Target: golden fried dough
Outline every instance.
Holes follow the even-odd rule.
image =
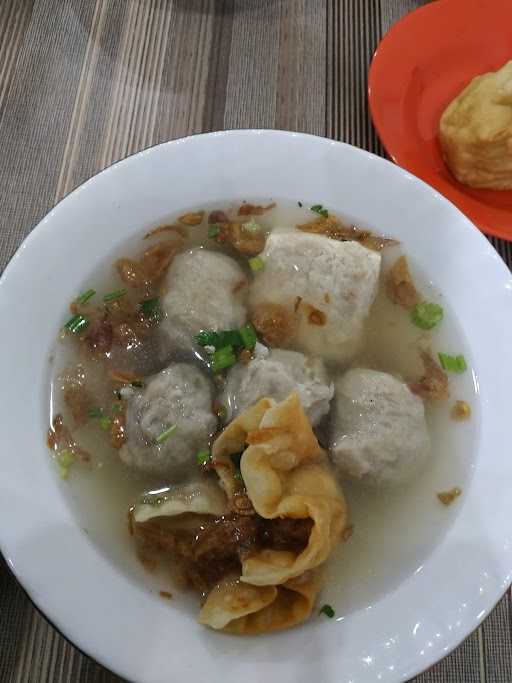
[[[471,187],[501,190],[512,189],[512,60],[498,71],[490,72],[474,78],[470,83],[447,107],[440,120],[439,135],[444,160],[456,178],[462,183]]]

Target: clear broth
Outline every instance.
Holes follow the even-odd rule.
[[[477,384],[472,372],[450,376],[450,400],[426,405],[426,412],[432,443],[432,454],[426,466],[411,483],[397,489],[378,491],[350,481],[342,482],[354,528],[353,536],[339,548],[328,563],[322,599],[334,606],[338,618],[369,606],[420,569],[447,531],[464,501],[464,490],[469,484],[479,426]],[[84,532],[119,569],[136,581],[144,580],[150,591],[169,590],[169,575],[160,572],[148,573],[136,558],[127,523],[127,511],[143,493],[173,484],[165,479],[142,474],[125,467],[96,424],[89,423],[73,432],[81,445],[93,455],[91,465],[74,465],[69,480],[63,483],[62,489]],[[372,367],[405,377],[420,376],[419,347],[430,342],[434,352],[463,353],[471,368],[469,350],[453,312],[442,295],[416,266],[413,255],[407,254],[415,284],[426,300],[440,303],[444,309],[444,321],[437,331],[426,333],[413,326],[406,311],[390,302],[381,285],[367,325],[365,347],[351,366]],[[134,256],[163,235],[142,243],[142,235],[128,241],[115,254],[109,255],[84,284],[83,291],[93,286],[99,293],[119,289],[120,282],[111,265],[120,256]],[[77,353],[70,339],[60,339],[53,354],[50,417],[58,413],[68,416],[59,391],[59,376],[64,369],[77,363]],[[315,217],[310,211],[289,202],[279,202],[277,208],[255,219],[267,229],[286,230]],[[186,247],[200,246],[222,251],[226,250],[207,237],[207,225],[190,228]],[[472,414],[470,421],[457,423],[450,419],[450,407],[457,398],[470,403]],[[435,494],[459,486],[463,495],[449,507],[442,506]],[[399,246],[383,250],[382,274],[402,251]],[[179,608],[189,603],[190,597],[171,588],[174,598],[171,604]],[[226,208],[226,203],[209,209]],[[89,362],[81,356],[80,361],[87,366]],[[98,374],[98,394],[102,391]]]

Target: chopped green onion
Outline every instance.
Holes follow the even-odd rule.
[[[135,380],[130,383],[132,387],[139,388],[143,388],[143,382],[139,380]]]
[[[164,443],[176,430],[177,429],[177,425],[175,424],[170,427],[164,431],[156,438],[156,443],[160,444]]]
[[[320,610],[319,609],[319,614],[323,614],[327,616],[329,618],[333,618],[335,615],[335,610],[328,604],[324,604]]]
[[[433,303],[424,302],[416,305],[411,312],[411,321],[418,327],[426,330],[431,329],[443,320],[443,308],[437,304]]]
[[[197,344],[201,346],[211,346],[218,350],[227,346],[240,347],[244,346],[244,344],[240,332],[237,330],[228,330],[217,332],[209,330],[201,330],[194,338]]]
[[[105,431],[109,430],[111,426],[111,420],[110,418],[106,416],[102,416],[99,420],[100,427]]]
[[[88,416],[91,418],[99,418],[103,416],[103,410],[99,407],[93,407],[88,410]]]
[[[329,214],[328,215],[328,210],[324,208],[321,204],[317,204],[319,205],[314,205],[310,207],[310,210],[320,215],[325,218],[327,218]]]
[[[248,232],[255,233],[260,232],[262,228],[261,227],[254,219],[251,219],[251,220],[247,222],[242,224],[242,228],[243,230]]]
[[[88,301],[96,294],[96,290],[92,289],[89,289],[76,298],[75,303],[78,304],[84,304]]]
[[[237,362],[237,359],[232,346],[229,345],[215,351],[212,357],[212,369],[214,373],[218,372],[223,369],[229,368]]]
[[[116,300],[126,295],[127,293],[127,289],[123,288],[106,294],[103,296],[103,300],[105,303]]]
[[[465,359],[463,355],[452,356],[448,354],[442,353],[438,354],[442,368],[447,371],[461,374],[460,373],[464,372],[467,368],[467,364]]]
[[[196,336],[195,334],[194,340],[198,345],[203,346],[214,346],[213,341],[216,339],[217,333],[213,331],[209,330],[201,330]]]
[[[240,335],[242,339],[245,348],[251,350],[255,347],[257,340],[257,336],[254,328],[251,323],[248,323],[241,328],[240,329]]]
[[[199,451],[196,455],[196,460],[198,465],[203,465],[207,463],[210,460],[211,456],[210,451],[206,450],[201,450],[203,451]]]
[[[216,348],[216,350],[229,346],[243,346],[243,341],[239,330],[228,330],[219,332],[217,341],[214,345]]]
[[[87,328],[89,324],[89,320],[84,316],[78,313],[68,320],[64,327],[69,331],[75,334],[77,334],[81,332]]]
[[[254,272],[262,271],[263,270],[265,266],[265,262],[264,261],[261,257],[257,256],[256,257],[250,258],[248,262],[251,269]]]
[[[243,477],[242,476],[240,468],[236,469],[234,473],[233,478],[238,481],[243,481]]]
[[[220,232],[220,227],[216,224],[211,224],[208,229],[208,237],[210,238],[214,238],[218,236]]]
[[[65,449],[56,454],[56,459],[57,465],[60,477],[63,479],[67,479],[69,475],[69,470],[75,459],[74,455],[69,449]]]
[[[143,301],[139,304],[141,312],[145,318],[153,322],[158,322],[162,319],[163,315],[160,305],[159,298],[155,297],[156,298],[148,299]]]
[[[112,406],[112,412],[114,413],[118,413],[122,411],[123,407],[124,406],[120,403],[114,403]]]

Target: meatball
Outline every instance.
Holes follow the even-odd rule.
[[[377,486],[389,486],[403,483],[412,477],[427,460],[430,449],[430,443],[422,400],[411,392],[407,385],[391,375],[380,371],[356,368],[348,371],[335,382],[336,409],[331,438],[331,453],[334,464],[341,473]]]
[[[238,328],[246,322],[246,312],[244,302],[247,286],[247,278],[239,265],[231,258],[223,254],[199,248],[195,248],[176,256],[168,271],[163,284],[162,307],[166,315],[161,324],[161,330],[170,338],[174,345],[183,348],[188,348],[194,335],[204,328],[216,330]]]
[[[212,410],[213,389],[209,381],[196,367],[183,363],[174,363],[150,379],[145,389],[132,395],[128,402],[126,425],[126,442],[120,450],[120,457],[124,463],[141,471],[168,476],[179,479],[187,475],[191,468],[196,467],[195,456],[199,450],[207,448],[209,440],[217,428],[217,419]],[[175,429],[168,438],[159,443],[159,437],[175,425]]]
[[[266,357],[255,358],[246,365],[239,363],[229,371],[222,402],[228,407],[228,419],[230,420],[264,397],[271,398],[277,401],[281,401],[294,391],[298,392],[303,407],[312,425],[316,425],[329,410],[329,404],[334,392],[332,383],[329,382],[323,362],[319,359],[309,358],[298,352],[274,349]]]
[[[265,265],[264,270],[257,274],[250,290],[250,307],[257,329],[261,328],[261,318],[269,307],[279,307],[295,317],[296,325],[289,325],[290,339],[280,340],[279,346],[288,346],[309,354],[340,363],[347,363],[359,349],[365,320],[376,295],[381,261],[380,254],[370,250],[353,241],[339,242],[324,236],[294,232],[274,232],[269,237],[262,255]]]

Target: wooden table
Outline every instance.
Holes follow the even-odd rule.
[[[369,118],[366,95],[367,73],[370,57],[384,31],[403,14],[422,4],[421,0],[0,0],[0,270],[4,267],[24,237],[57,201],[87,178],[113,162],[155,143],[197,132],[243,127],[276,128],[304,131],[341,140],[383,154]],[[121,680],[78,652],[41,617],[0,560],[0,681],[8,683],[104,683]],[[417,683],[512,683],[511,597],[510,592],[472,636],[443,662],[416,679]],[[512,264],[511,244],[491,239],[508,264]]]

